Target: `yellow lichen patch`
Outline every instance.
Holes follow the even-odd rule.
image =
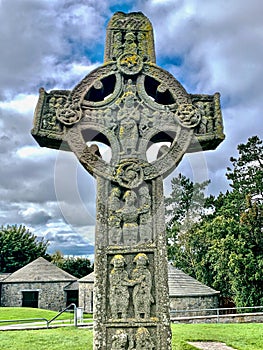
[[[134,259],[134,262],[137,262],[137,260],[142,259],[143,259],[148,262],[148,258],[146,254],[144,253],[140,253],[136,255]]]
[[[138,62],[138,56],[136,55],[128,55],[130,56],[125,56],[120,62],[121,65],[128,65],[128,66],[132,65],[136,65]]]

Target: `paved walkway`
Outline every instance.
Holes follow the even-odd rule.
[[[224,343],[218,342],[203,342],[200,341],[196,342],[188,342],[189,344],[194,346],[198,349],[207,350],[236,350],[233,348],[228,346]]]

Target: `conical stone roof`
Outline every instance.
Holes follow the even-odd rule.
[[[4,281],[7,277],[11,275],[11,273],[0,273],[0,282]]]
[[[192,277],[186,274],[182,271],[176,268],[169,264],[168,271],[168,275],[169,295],[171,296],[180,297],[180,296],[184,297],[189,296],[187,297],[196,296],[209,296],[221,293],[201,283]]]
[[[85,283],[85,282],[94,283],[94,279],[95,277],[94,272],[91,272],[91,273],[85,276],[78,280],[78,282]]]
[[[22,268],[16,271],[4,280],[4,283],[15,283],[36,282],[60,282],[64,281],[67,282],[76,281],[77,278],[57,267],[57,266],[41,257],[28,264]]]

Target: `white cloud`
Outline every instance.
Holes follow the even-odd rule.
[[[263,137],[263,129],[261,114],[263,103],[261,81],[263,74],[263,48],[261,44],[263,37],[262,2],[258,0],[243,2],[239,0],[224,1],[170,0],[127,1],[113,0],[82,0],[78,1],[66,0],[1,0],[0,5],[0,43],[1,47],[0,66],[0,148],[1,158],[0,181],[0,223],[24,223],[38,234],[51,237],[53,249],[58,248],[84,252],[94,241],[95,201],[96,184],[94,179],[84,171],[71,154],[39,147],[30,134],[38,90],[42,86],[48,91],[52,89],[71,89],[87,74],[102,62],[105,33],[105,24],[113,10],[129,9],[143,12],[151,21],[154,27],[157,62],[171,72],[191,93],[221,93],[226,139],[216,150],[197,155],[186,156],[177,170],[199,181],[211,177],[210,191],[217,193],[227,188],[227,182],[224,175],[231,155],[236,155],[236,146],[254,134]],[[168,179],[164,184],[168,189]]]
[[[14,110],[20,113],[29,113],[34,111],[38,99],[38,95],[28,94],[30,95],[24,94],[18,94],[13,100],[0,102],[0,108]]]
[[[38,157],[54,157],[54,151],[47,148],[41,148],[38,146],[26,146],[19,148],[17,151],[17,155],[21,158],[32,158],[36,159]]]

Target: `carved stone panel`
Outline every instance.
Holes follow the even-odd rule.
[[[108,200],[108,244],[111,246],[133,246],[153,242],[152,218],[153,214],[152,209],[151,186],[145,182],[141,184],[137,177],[135,170],[131,165],[131,169],[126,168],[126,175],[123,174],[122,181],[123,183],[125,175],[129,180],[125,184],[128,188],[115,185],[111,187]],[[139,186],[132,189],[129,189],[130,180],[138,182]]]
[[[154,296],[155,290],[154,272],[155,268],[154,263],[154,252],[142,252],[138,253],[132,253],[109,255],[108,258],[108,290],[106,294],[109,297],[106,303],[109,309],[109,322],[124,322],[130,319],[134,319],[139,322],[144,321],[148,321],[155,317],[156,308]]]
[[[152,350],[157,348],[157,331],[156,327],[141,327],[128,327],[124,329],[122,328],[108,328],[107,333],[107,338],[108,348],[111,350]]]

